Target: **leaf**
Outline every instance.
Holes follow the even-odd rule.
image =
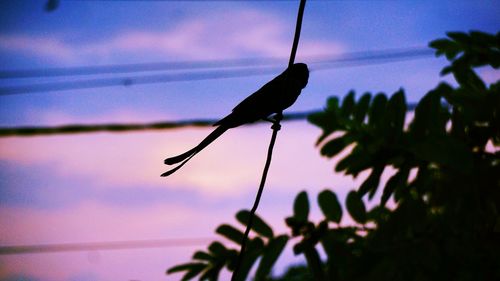
[[[208,248],[209,250],[214,256],[219,257],[223,256],[226,254],[227,250],[227,248],[221,243],[217,241],[215,241],[210,244]]]
[[[302,240],[293,246],[293,249],[294,255],[298,255],[304,252],[306,248],[309,245],[307,245],[305,240]]]
[[[406,184],[408,177],[409,173],[409,169],[407,168],[401,168],[400,170],[389,179],[384,188],[380,204],[381,206],[385,206],[386,203],[395,190],[402,187]]]
[[[470,45],[471,41],[470,37],[465,33],[463,32],[446,32],[447,36],[451,38],[457,42],[465,46]]]
[[[451,168],[459,172],[466,173],[464,174],[470,173],[474,163],[472,153],[469,149],[466,144],[459,140],[449,137],[439,137],[441,138],[431,137],[416,143],[412,146],[411,150],[416,158],[430,162],[440,164]]]
[[[368,111],[370,102],[371,100],[371,94],[369,93],[365,93],[359,100],[354,110],[353,117],[354,115],[354,120],[361,124],[364,120]]]
[[[195,268],[202,267],[204,268],[208,265],[204,263],[185,263],[187,264],[183,264],[172,267],[168,269],[166,273],[169,274],[170,274],[183,271],[187,271]]]
[[[462,50],[458,44],[457,43],[447,39],[439,39],[437,40],[431,41],[429,44],[430,47],[436,49],[436,56],[439,56],[445,54],[448,60],[451,60],[455,58]]]
[[[321,192],[318,196],[318,204],[323,213],[328,220],[336,223],[340,223],[342,216],[342,209],[340,204],[335,193],[327,189]]]
[[[470,37],[473,42],[477,45],[494,46],[497,44],[497,41],[494,35],[493,35],[479,31],[471,31],[470,33]]]
[[[309,209],[309,201],[307,193],[303,191],[296,196],[293,207],[294,215],[295,219],[300,222],[306,222],[308,221]]]
[[[354,91],[350,91],[347,95],[347,96],[344,97],[341,108],[341,115],[345,117],[346,117],[350,116],[355,106],[355,93]]]
[[[344,158],[338,162],[334,170],[338,172],[346,170],[346,174],[356,175],[360,172],[364,170],[369,168],[372,164],[372,160],[371,156],[359,151],[357,152],[354,150]]]
[[[457,81],[462,87],[474,89],[472,90],[476,91],[486,91],[486,86],[479,76],[468,66],[460,64],[453,64],[453,72],[454,76]]]
[[[232,281],[243,281],[247,280],[247,277],[252,267],[258,258],[261,254],[264,246],[263,242],[260,238],[256,238],[249,241],[247,249],[244,254],[237,276],[233,276]]]
[[[228,252],[226,256],[226,261],[227,269],[233,272],[236,266],[239,254],[239,251],[235,250],[228,250]]]
[[[370,192],[370,200],[373,196],[373,195],[378,187],[379,186],[380,178],[384,170],[385,166],[386,165],[377,165],[379,166],[373,168],[372,171],[366,180],[363,182],[358,190],[358,193],[360,197],[364,196],[366,193]]]
[[[198,251],[193,255],[192,259],[199,260],[209,261],[213,261],[214,259],[214,257],[210,255],[211,254],[202,251]]]
[[[357,192],[353,191],[352,191],[347,195],[346,202],[346,206],[349,213],[352,218],[357,222],[363,224],[366,222],[366,209],[364,204]]]
[[[381,93],[376,95],[372,101],[368,115],[368,119],[369,123],[372,127],[376,127],[380,126],[380,123],[382,123],[386,108],[387,100],[387,98],[385,94]]]
[[[397,92],[389,99],[387,107],[388,120],[387,121],[390,125],[392,133],[398,135],[402,134],[404,126],[407,108],[404,91],[401,89]]]
[[[263,236],[268,238],[272,238],[274,235],[272,228],[266,223],[256,214],[254,214],[253,222],[252,225],[251,229],[257,233]],[[244,225],[247,226],[249,221],[250,213],[248,210],[240,210],[236,215],[237,220]]]
[[[181,280],[182,281],[187,281],[192,279],[199,274],[206,268],[207,268],[207,265],[198,265],[200,266],[195,266],[191,267],[191,269],[185,274]]]
[[[383,206],[379,205],[370,210],[367,214],[367,219],[373,221],[377,223],[379,223],[386,220],[390,217],[391,213],[391,211],[387,208]]]
[[[255,278],[257,280],[262,280],[269,275],[275,263],[281,254],[285,247],[288,241],[288,236],[282,235],[277,237],[270,240],[268,244],[264,249],[264,253],[258,267]]]
[[[223,263],[219,263],[217,264],[213,264],[200,276],[199,280],[208,280],[212,281],[218,280],[218,277],[224,265]]]
[[[321,128],[323,132],[317,140],[316,145],[320,143],[327,137],[332,133],[340,129],[338,120],[339,108],[339,101],[337,97],[330,97],[327,101],[327,105],[323,112],[313,113],[308,116],[308,121],[313,124]]]
[[[410,127],[410,129],[415,139],[421,139],[430,135],[444,135],[446,132],[446,123],[448,117],[443,115],[443,111],[441,103],[441,99],[442,93],[446,92],[448,86],[444,84],[440,84],[436,89],[429,92],[422,98],[415,109],[415,115]]]
[[[221,225],[216,229],[216,233],[220,234],[230,240],[236,243],[241,245],[242,242],[244,237],[244,233],[230,225],[224,224],[222,225]]]
[[[328,157],[332,157],[338,154],[339,153],[353,141],[351,140],[350,135],[346,135],[336,138],[327,142],[321,149],[320,153],[325,156]]]

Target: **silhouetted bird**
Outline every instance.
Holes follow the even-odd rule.
[[[235,107],[231,113],[213,125],[218,127],[195,147],[184,153],[174,157],[168,158],[164,161],[165,164],[171,165],[182,162],[180,165],[160,175],[163,177],[169,176],[180,168],[195,155],[211,143],[220,136],[227,130],[245,124],[268,118],[272,113],[279,113],[293,104],[300,94],[302,89],[307,85],[309,76],[309,71],[306,64],[302,63],[297,63],[266,84]]]

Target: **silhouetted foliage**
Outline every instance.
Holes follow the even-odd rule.
[[[339,225],[344,213],[333,190],[324,190],[317,196],[318,204],[325,218],[316,224],[309,220],[309,198],[305,191],[298,194],[293,205],[293,215],[285,219],[291,233],[276,236],[268,225],[260,218],[253,229],[255,234],[249,243],[239,281],[246,279],[253,264],[259,261],[255,280],[500,280],[500,149],[500,80],[488,86],[475,72],[474,68],[486,66],[496,69],[500,66],[500,33],[493,35],[474,31],[469,33],[449,32],[448,38],[432,41],[430,45],[438,56],[444,55],[452,63],[442,71],[442,75],[453,74],[458,86],[442,83],[425,95],[418,104],[411,122],[406,122],[407,108],[403,89],[388,97],[382,93],[375,95],[367,93],[357,99],[352,91],[341,101],[336,97],[329,98],[324,111],[310,115],[309,121],[323,130],[318,142],[321,154],[331,159],[347,148],[350,152],[336,164],[335,170],[354,177],[367,170],[368,176],[358,188],[348,193],[345,204],[348,215],[358,223],[354,226]],[[225,267],[232,270],[238,252],[214,241],[207,252],[196,252],[193,263],[170,268],[168,273],[185,271],[185,281],[198,276],[200,280],[216,280],[221,269]],[[270,278],[272,267],[289,240],[294,242],[293,250],[296,255],[304,254],[307,267],[292,267],[280,278]],[[241,243],[242,231],[229,225],[221,225],[216,232],[232,241]],[[379,192],[380,203],[368,211],[362,199],[366,197],[370,200]],[[237,214],[237,219],[245,225],[244,211]],[[318,252],[319,247],[323,248],[327,258],[322,260]],[[387,181],[381,179],[384,172],[392,174]],[[391,198],[395,204],[385,207]]]

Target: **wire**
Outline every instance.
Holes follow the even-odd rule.
[[[225,70],[218,69],[206,71],[191,71],[149,75],[91,79],[72,81],[44,83],[19,86],[0,87],[0,96],[14,95],[40,92],[61,91],[118,86],[129,86],[138,84],[166,83],[188,81],[221,79],[252,76],[277,73],[283,69],[273,63],[280,59],[274,58],[268,63],[261,59],[255,59],[255,63],[262,66],[250,68],[240,68]],[[430,57],[432,53],[431,49],[415,48],[409,49],[396,49],[346,54],[340,57],[310,57],[310,64],[314,70],[323,70],[335,68],[361,66],[386,63],[392,63],[400,61]],[[154,65],[143,64],[139,65],[126,65],[121,68],[117,66],[91,67],[75,68],[68,70],[76,75],[83,75],[83,73],[104,73],[108,71],[117,71],[121,73],[125,71],[135,72],[147,69],[160,68],[161,65]],[[193,62],[189,65],[178,61],[180,67],[204,68],[211,64],[220,67],[236,67],[240,63],[251,59],[243,59],[239,61],[225,61],[225,65],[220,61]],[[2,75],[10,77],[23,74],[18,71],[4,71]],[[65,69],[49,69],[48,73],[60,75]],[[33,75],[44,71],[36,70],[28,70],[25,74]]]
[[[120,85],[125,86],[130,86],[136,84],[142,84],[163,83],[187,81],[200,80],[207,80],[228,78],[243,77],[266,74],[275,73],[278,69],[263,69],[255,68],[253,69],[242,69],[230,71],[218,70],[213,71],[197,72],[176,73],[166,74],[149,75],[132,77],[105,78],[63,82],[57,82],[40,84],[36,84],[14,87],[4,87],[0,88],[0,95],[14,95],[39,92],[59,91],[84,89],[108,87]]]
[[[197,119],[193,120],[185,120],[161,122],[124,124],[120,123],[108,124],[76,124],[57,126],[34,126],[12,127],[0,127],[0,137],[6,137],[19,136],[24,137],[46,135],[75,134],[85,133],[108,132],[146,131],[147,130],[159,130],[178,129],[190,127],[210,127],[219,119]],[[310,114],[321,112],[320,110],[310,110],[312,111],[297,112],[285,114],[283,116],[283,121],[305,120]],[[411,103],[406,107],[410,110],[414,110],[416,106],[416,103]]]
[[[280,58],[262,58],[252,58],[230,59],[211,60],[183,61],[127,64],[92,66],[68,67],[37,69],[26,69],[8,70],[0,71],[0,79],[10,79],[25,78],[46,77],[76,76],[106,74],[129,73],[139,72],[160,71],[182,70],[189,69],[228,68],[249,66],[261,66],[277,64]]]
[[[224,59],[214,60],[181,61],[169,62],[127,64],[115,65],[88,66],[35,69],[28,69],[6,70],[0,71],[0,79],[9,79],[47,77],[77,76],[144,72],[182,70],[191,69],[189,70],[216,68],[229,68],[255,66],[280,66],[287,58],[267,57],[256,57],[254,58]],[[350,63],[361,60],[365,61],[386,59],[393,60],[432,55],[432,50],[425,47],[411,47],[409,48],[396,48],[372,51],[353,52],[340,55],[329,55],[315,56],[304,58],[304,60],[311,64],[327,64]]]
[[[36,126],[14,127],[11,128],[7,127],[0,128],[0,137],[19,136],[55,135],[62,134],[92,133],[105,131],[110,132],[140,131],[149,130],[155,130],[176,129],[188,127],[210,127],[219,120],[213,119],[201,119],[197,120],[182,120],[174,122],[163,122],[127,124],[97,124],[93,125],[89,124],[85,125],[81,124],[77,124],[57,126],[50,126],[46,127]],[[283,117],[285,121],[299,120],[304,119],[310,114],[314,113],[316,111],[307,111],[287,114]]]
[[[0,255],[25,254],[54,253],[59,252],[91,251],[108,250],[139,249],[144,248],[180,247],[204,245],[208,242],[213,240],[215,238],[205,237],[200,237],[196,238],[161,239],[153,240],[141,240],[119,241],[101,242],[79,243],[44,244],[28,245],[0,246]]]

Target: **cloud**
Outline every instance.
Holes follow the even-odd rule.
[[[74,60],[76,56],[75,50],[74,50],[59,38],[53,37],[32,36],[12,35],[0,35],[0,49],[5,51],[29,53],[35,54],[39,56],[64,61]]]
[[[30,165],[45,166],[57,175],[79,179],[84,178],[101,188],[114,189],[142,186],[154,188],[161,187],[172,189],[192,189],[205,195],[215,197],[224,197],[244,194],[258,186],[264,162],[271,130],[267,126],[250,126],[231,130],[193,159],[180,171],[168,178],[160,178],[160,174],[170,168],[162,164],[164,157],[178,154],[195,145],[209,133],[211,129],[189,129],[174,131],[121,134],[100,133],[96,134],[21,138],[0,138],[0,159],[18,164],[20,169],[29,169]],[[285,190],[291,185],[305,187],[325,184],[325,182],[334,182],[338,185],[347,185],[352,180],[332,173],[333,164],[320,157],[317,150],[313,145],[319,131],[311,126],[303,123],[294,122],[285,124],[278,140],[271,169],[269,184]]]
[[[63,62],[84,62],[91,58],[95,61],[99,58],[104,61],[118,54],[127,55],[139,55],[154,54],[159,57],[182,59],[208,59],[250,56],[271,56],[284,57],[288,55],[292,38],[289,26],[272,14],[254,10],[241,10],[194,17],[180,20],[173,28],[163,31],[128,30],[101,41],[75,44],[61,37],[54,36],[0,35],[0,49],[6,51],[23,52]],[[301,42],[300,55],[309,55],[341,52],[343,47],[337,43],[322,40],[306,41]]]
[[[213,236],[213,230],[223,217],[220,211],[213,210],[209,213],[180,203],[139,209],[131,208],[116,208],[101,204],[87,202],[62,211],[58,210],[35,210],[27,208],[0,207],[0,234],[2,246],[11,245],[22,245],[122,241],[174,238],[208,237]],[[18,275],[35,276],[40,280],[74,280],[75,276],[95,276],[85,280],[128,280],[136,278],[142,280],[164,280],[164,271],[169,266],[187,261],[196,248],[204,248],[205,244],[195,246],[148,249],[136,249],[109,251],[91,251],[12,255],[5,255],[0,257],[1,264],[0,279]]]

